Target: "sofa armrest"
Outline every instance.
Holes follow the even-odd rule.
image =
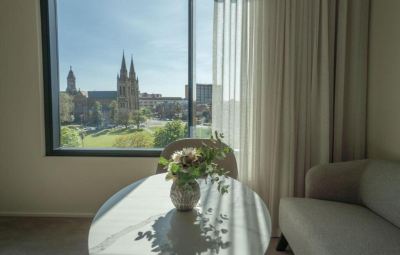
[[[357,204],[361,204],[361,201],[359,189],[361,176],[365,168],[367,160],[356,160],[358,161],[353,161],[325,164],[314,167],[309,170],[306,176],[306,197],[310,198],[350,203]]]

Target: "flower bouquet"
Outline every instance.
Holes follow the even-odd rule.
[[[167,169],[166,180],[173,180],[173,184],[171,188],[171,199],[175,206],[179,210],[191,210],[197,203],[200,197],[200,192],[197,180],[201,179],[210,180],[212,184],[216,183],[218,184],[217,189],[222,194],[228,192],[229,185],[225,185],[224,181],[229,171],[222,168],[215,162],[224,159],[228,153],[232,153],[232,149],[222,143],[223,135],[216,132],[214,136],[211,136],[209,145],[203,142],[201,146],[197,148],[191,147],[177,151],[172,154],[170,159],[160,158],[159,164],[163,166]]]

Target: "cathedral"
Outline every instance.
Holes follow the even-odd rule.
[[[74,118],[74,123],[79,124],[88,124],[89,118],[89,112],[95,103],[95,102],[99,102],[102,106],[103,115],[105,120],[105,124],[109,124],[110,120],[109,116],[110,104],[112,101],[116,101],[118,106],[118,110],[121,111],[133,112],[139,109],[139,81],[135,71],[132,56],[131,58],[129,72],[127,70],[124,53],[123,53],[121,66],[119,74],[117,74],[117,91],[88,91],[86,92],[76,89],[76,79],[71,66],[67,78],[67,87],[65,92],[73,98],[74,108],[73,114]]]
[[[120,110],[124,110],[130,112],[134,111],[139,109],[139,81],[136,75],[132,56],[130,64],[129,76],[128,74],[126,66],[124,52],[123,54],[120,72],[117,76],[117,82],[118,106]]]

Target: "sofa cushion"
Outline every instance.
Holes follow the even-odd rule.
[[[292,249],[296,255],[374,255],[378,254],[385,255],[400,254],[400,229],[363,206],[349,204],[345,203],[303,198],[283,198],[280,203],[280,210],[279,219],[281,230],[286,237]]]
[[[360,181],[360,196],[363,204],[370,209],[394,224],[400,228],[400,162],[370,160],[366,166]]]

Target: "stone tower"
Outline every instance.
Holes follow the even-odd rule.
[[[88,115],[88,113],[87,96],[81,91],[76,89],[76,79],[71,66],[67,77],[67,84],[66,93],[72,97],[73,103],[74,105],[72,114],[74,115],[74,120],[73,122],[78,124],[82,124],[86,123]]]
[[[67,78],[67,87],[66,92],[71,95],[75,95],[77,93],[76,84],[76,79],[74,74],[72,70],[72,68],[70,65],[70,69]]]
[[[131,56],[129,75],[126,66],[125,57],[123,52],[121,67],[120,72],[117,76],[117,96],[118,106],[120,110],[125,110],[129,112],[132,112],[139,109],[139,81],[136,75],[133,62],[133,58]]]

